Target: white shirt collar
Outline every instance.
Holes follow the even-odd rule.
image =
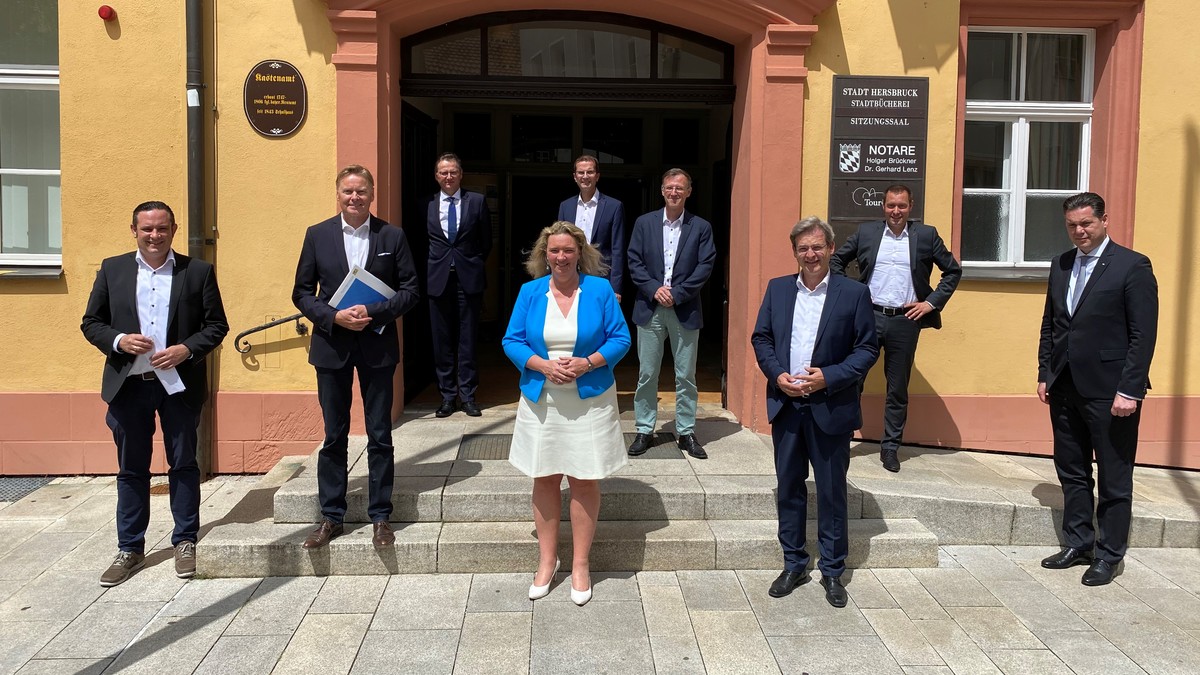
[[[341,223],[343,232],[350,234],[358,233],[363,231],[362,228],[370,226],[370,217],[361,225],[357,228],[348,223],[343,213],[341,215]]]
[[[135,253],[135,259],[138,264],[152,271],[157,271],[166,268],[168,264],[173,268],[175,264],[175,258],[173,249],[169,250],[163,265],[158,268],[153,268],[144,258],[140,249]]]
[[[1092,257],[1097,258],[1102,254],[1110,240],[1107,234],[1100,244],[1089,254],[1084,254],[1077,246],[1077,257]]]
[[[828,287],[831,274],[828,271],[824,277],[811,292],[803,282],[802,274],[797,273],[796,281],[797,289],[801,292],[808,294],[814,294]]]

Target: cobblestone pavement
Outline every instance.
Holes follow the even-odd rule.
[[[171,521],[166,496],[155,496],[148,542],[158,540],[145,568],[122,586],[101,589],[97,578],[115,553],[115,483],[109,478],[61,478],[18,501],[0,504],[0,672],[39,673],[163,672],[276,673],[569,673],[1022,673],[1196,673],[1200,668],[1200,549],[1131,549],[1122,575],[1110,586],[1090,589],[1079,584],[1082,569],[1044,571],[1037,562],[1055,548],[1008,546],[942,546],[937,569],[857,569],[847,573],[850,606],[837,611],[826,604],[820,584],[808,583],[783,600],[766,596],[773,571],[693,571],[596,574],[594,601],[581,608],[572,605],[562,574],[547,599],[527,601],[528,574],[422,575],[359,577],[177,580],[168,545]],[[224,477],[203,484],[202,520],[210,523],[224,516],[257,481],[257,477]]]

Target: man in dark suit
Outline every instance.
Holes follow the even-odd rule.
[[[169,205],[151,200],[134,208],[131,228],[138,250],[102,261],[80,327],[86,339],[106,355],[100,396],[109,404],[106,420],[117,446],[118,462],[116,522],[119,551],[109,568],[101,575],[101,586],[118,586],[144,565],[145,536],[150,516],[150,472],[156,412],[163,430],[174,529],[172,535],[177,577],[188,578],[196,574],[195,547],[199,531],[200,473],[197,461],[197,427],[207,392],[205,357],[221,343],[229,328],[212,264],[173,252],[171,246],[177,226]]]
[[[691,178],[683,169],[673,168],[664,173],[661,189],[666,207],[640,216],[635,223],[628,250],[629,272],[636,290],[632,319],[637,326],[639,377],[634,400],[636,435],[628,450],[630,456],[642,455],[651,446],[657,417],[657,391],[664,341],[670,339],[675,371],[676,395],[675,423],[679,448],[700,460],[708,457],[693,434],[698,396],[695,375],[699,336],[703,322],[700,293],[711,274],[716,257],[711,226],[707,221],[685,210],[685,202],[691,191]]]
[[[806,537],[808,463],[812,464],[817,496],[819,566],[828,602],[837,608],[845,606],[848,597],[840,580],[848,551],[846,474],[849,464],[851,436],[862,424],[857,386],[879,356],[868,288],[857,282],[830,273],[829,262],[835,239],[830,225],[812,216],[794,225],[790,238],[799,273],[773,279],[768,284],[751,339],[759,367],[767,378],[767,414],[771,423],[776,466],[779,537],[784,556],[784,570],[768,590],[771,597],[783,597],[808,579]]]
[[[1095,193],[1080,193],[1064,200],[1066,231],[1076,247],[1056,257],[1051,263],[1038,352],[1038,397],[1049,406],[1054,438],[1053,455],[1064,496],[1063,533],[1064,550],[1041,561],[1044,568],[1061,569],[1091,563],[1081,580],[1085,586],[1107,585],[1117,573],[1127,548],[1131,519],[1132,481],[1142,400],[1149,386],[1149,370],[1155,346],[1158,315],[1157,284],[1149,259],[1108,239],[1104,200]],[[1098,503],[1093,512],[1092,456],[1098,465]],[[1100,528],[1097,535],[1092,516]]]
[[[608,278],[619,303],[623,287],[625,260],[625,217],[623,203],[599,192],[597,186],[600,176],[597,159],[589,155],[584,155],[575,160],[573,178],[580,189],[579,195],[565,200],[561,203],[558,214],[558,220],[574,223],[583,230],[589,242],[599,250],[605,262],[609,267]]]
[[[371,173],[363,166],[351,165],[339,171],[336,182],[340,214],[307,229],[298,263],[292,297],[293,303],[314,325],[308,361],[314,366],[326,437],[318,453],[317,479],[322,520],[304,542],[304,548],[320,548],[343,532],[348,474],[347,453],[353,378],[357,369],[368,439],[366,448],[369,474],[368,514],[373,524],[373,544],[378,548],[394,545],[394,533],[389,523],[394,472],[394,451],[391,438],[393,391],[393,378],[400,354],[396,320],[418,302],[418,290],[414,264],[403,230],[370,214],[375,189]],[[367,305],[355,305],[337,310],[329,302],[354,266],[367,271],[396,292],[390,299]]]
[[[941,329],[941,312],[961,279],[961,267],[947,249],[935,228],[909,218],[913,205],[911,190],[905,185],[894,185],[887,188],[883,207],[885,219],[863,223],[833,255],[830,266],[833,273],[844,275],[849,262],[858,260],[859,280],[870,288],[879,344],[884,353],[884,369],[886,388],[883,435],[881,439],[881,464],[889,471],[898,472],[900,468],[898,453],[907,419],[908,387],[920,331],[924,328]],[[936,265],[942,272],[936,289],[930,286],[932,268]]]
[[[478,387],[476,351],[486,278],[485,263],[492,246],[491,216],[483,195],[460,189],[463,173],[461,161],[455,154],[445,153],[438,158],[435,177],[442,190],[429,201],[427,209],[427,225],[429,246],[427,279],[435,370],[442,401],[435,414],[439,419],[451,415],[457,408],[456,397],[466,415],[477,417],[482,414],[474,398]]]

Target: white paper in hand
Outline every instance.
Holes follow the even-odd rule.
[[[340,310],[357,305],[370,305],[390,299],[395,295],[395,291],[382,281],[366,270],[356,265],[351,269],[328,303],[336,309]],[[384,327],[380,326],[374,329],[376,333],[382,334]]]

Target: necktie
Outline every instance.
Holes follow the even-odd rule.
[[[454,242],[457,232],[457,217],[454,197],[445,197],[448,203],[447,214],[447,238],[450,243]]]
[[[1088,276],[1087,272],[1089,263],[1094,258],[1091,256],[1076,256],[1075,284],[1070,299],[1069,308],[1072,316],[1074,313],[1087,281]]]

